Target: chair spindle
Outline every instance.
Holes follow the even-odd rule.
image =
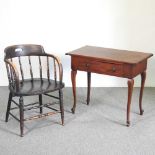
[[[20,68],[21,73],[22,81],[24,81],[24,75],[22,67],[21,58],[20,56],[18,57]]]
[[[38,57],[39,59],[39,63],[40,75],[41,81],[42,79],[42,70],[41,59],[39,55]]]
[[[33,74],[32,69],[31,60],[30,56],[28,56],[29,61],[30,73],[32,82],[33,80]]]
[[[53,59],[54,63],[54,77],[55,83],[57,80],[57,75],[56,68],[56,64],[55,59]]]
[[[50,76],[49,63],[49,57],[47,55],[47,77],[50,82]]]

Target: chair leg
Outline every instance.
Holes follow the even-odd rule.
[[[20,95],[19,102],[20,116],[20,127],[21,137],[23,137],[24,125],[24,110],[23,97],[21,96]]]
[[[64,125],[64,113],[63,100],[63,93],[61,88],[59,91],[59,97],[60,105],[61,117],[62,125]]]
[[[12,93],[10,93],[9,96],[7,108],[6,115],[5,122],[8,122],[9,115],[11,104],[12,97]]]
[[[42,106],[42,96],[40,93],[39,98],[39,105]],[[40,114],[42,114],[43,110],[43,109],[44,108],[40,107]]]

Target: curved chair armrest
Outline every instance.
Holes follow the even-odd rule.
[[[12,70],[13,70],[13,74],[15,82],[16,90],[17,92],[19,89],[19,83],[20,85],[19,75],[18,71],[15,65],[15,64],[8,60],[4,60],[6,64],[7,65],[9,65]],[[8,78],[10,81],[8,82],[11,82],[11,79],[10,74],[8,68],[9,67],[7,67],[8,77]]]
[[[56,56],[48,53],[46,53],[46,56],[54,58],[57,62],[58,63],[59,71],[59,80],[62,84],[63,74],[63,68],[60,60],[59,57]]]

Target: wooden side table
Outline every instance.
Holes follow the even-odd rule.
[[[141,76],[141,86],[139,99],[139,103],[140,115],[144,114],[143,113],[142,104],[142,99],[145,80],[146,79],[147,59],[152,56],[154,55],[150,53],[137,52],[124,50],[112,49],[99,47],[89,46],[85,46],[83,47],[78,49],[71,52],[65,54],[72,56],[71,57],[71,70],[72,68],[71,74],[72,86],[73,92],[74,102],[72,110],[72,113],[75,113],[76,103],[76,78],[77,70],[87,72],[88,85],[87,92],[87,105],[89,104],[90,100],[91,75],[91,72],[96,73],[109,75],[118,77],[127,78],[128,78],[128,91],[127,110],[127,120],[126,122],[128,127],[130,124],[130,109],[132,94],[134,82],[134,77],[135,77],[140,74]]]

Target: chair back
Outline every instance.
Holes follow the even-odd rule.
[[[9,81],[9,86],[12,88],[14,88],[18,89],[21,83],[27,79],[31,79],[32,83],[34,78],[40,78],[41,80],[44,78],[48,79],[50,83],[50,79],[57,81],[57,80],[61,82],[62,82],[62,68],[61,64],[57,58],[53,55],[45,53],[45,52],[42,46],[40,45],[27,44],[23,44],[21,45],[15,45],[7,47],[4,51],[5,53],[4,60],[6,63],[7,72]]]

